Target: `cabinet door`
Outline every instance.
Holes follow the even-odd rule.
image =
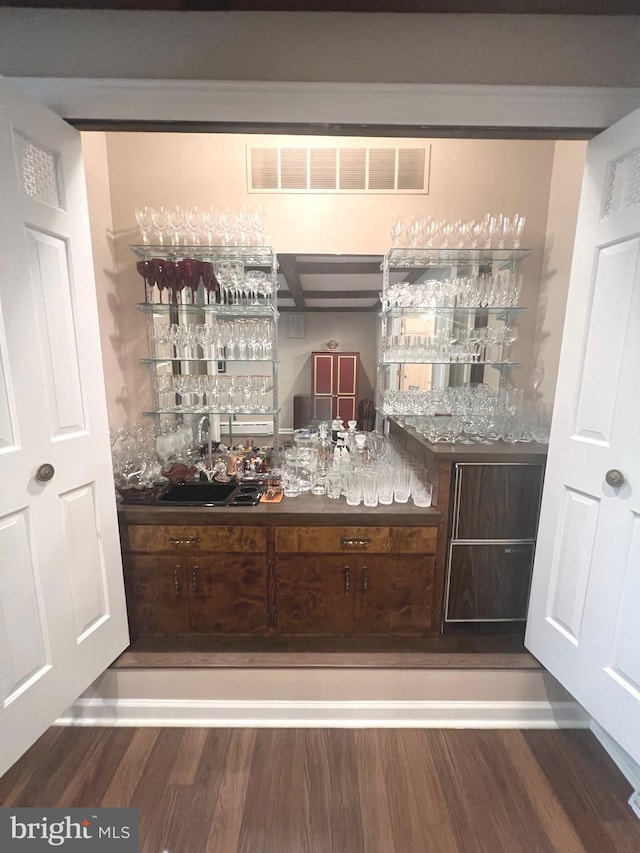
[[[186,633],[189,629],[189,606],[188,567],[185,561],[172,557],[157,557],[129,555],[124,558],[125,582],[127,605],[131,637],[135,638],[141,634],[163,634]]]
[[[533,559],[534,544],[456,544],[451,547],[446,617],[446,622],[509,621],[520,621],[525,620]]]
[[[190,626],[192,632],[211,634],[248,634],[264,632],[267,627],[267,581],[266,558],[261,555],[219,554],[214,557],[192,558],[188,565],[190,594]]]
[[[431,630],[435,557],[387,555],[381,556],[361,557],[357,581],[357,595],[355,629],[358,634],[404,635],[426,634]]]
[[[488,539],[535,539],[537,527],[543,476],[543,466],[539,465],[511,463],[501,464],[466,464],[456,464],[456,476],[452,538],[457,540]]]
[[[277,585],[277,619],[278,631],[283,634],[316,635],[334,635],[352,632],[354,619],[354,588],[357,564],[347,555],[336,555],[318,556],[311,554],[278,554],[276,563]]]

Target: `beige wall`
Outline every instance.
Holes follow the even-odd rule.
[[[536,310],[547,228],[547,216],[555,147],[553,142],[471,140],[432,140],[430,191],[428,196],[300,195],[247,194],[246,185],[246,146],[249,141],[281,142],[292,137],[252,137],[241,135],[109,133],[106,138],[113,229],[104,218],[105,197],[91,198],[95,242],[108,241],[109,263],[98,262],[99,288],[103,305],[102,327],[111,423],[139,420],[150,399],[149,373],[137,361],[147,353],[145,317],[134,307],[143,297],[143,286],[128,246],[137,239],[134,209],[141,204],[238,206],[261,204],[266,212],[267,227],[276,252],[383,254],[390,246],[389,230],[393,213],[418,213],[450,218],[480,218],[486,211],[523,212],[527,218],[523,243],[534,250],[522,266],[526,280],[520,303],[530,308],[518,321],[519,338],[513,355],[526,366],[513,374],[513,383],[527,388],[536,343]],[[292,426],[291,396],[308,391],[308,360],[310,351],[322,348],[329,338],[339,339],[342,350],[361,350],[363,372],[362,395],[371,396],[375,385],[374,314],[308,314],[306,339],[281,339],[280,399],[284,407],[282,427]],[[104,187],[104,156],[87,162],[90,181]],[[554,302],[545,313],[545,329],[553,329],[556,322]],[[571,158],[572,145],[567,143],[567,157]],[[559,184],[558,198],[567,195]],[[558,247],[563,238],[558,231]]]
[[[0,14],[0,72],[6,76],[26,76],[311,81],[510,84],[597,86],[636,86],[640,84],[640,17],[528,15],[452,15],[223,12],[219,13],[24,9],[1,9]],[[428,123],[428,116],[416,115],[416,123]]]
[[[550,187],[547,226],[534,347],[534,363],[542,372],[543,378],[538,390],[543,399],[550,402],[554,399],[563,330],[579,200],[587,146],[585,141],[562,141],[555,144],[553,167]]]

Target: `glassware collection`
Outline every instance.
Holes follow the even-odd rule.
[[[250,319],[218,320],[206,323],[153,323],[152,336],[155,343],[155,352],[158,359],[192,360],[190,359],[257,361],[272,359],[275,329],[274,320]]]
[[[439,280],[432,279],[419,283],[401,282],[390,286],[381,293],[382,310],[398,309],[461,308],[504,308],[517,306],[522,286],[522,275],[512,270],[500,270],[493,274],[484,273]]]
[[[395,503],[407,503],[411,497],[415,506],[428,507],[432,503],[433,487],[429,480],[427,471],[395,444],[393,438],[385,437],[377,431],[359,433],[356,421],[349,421],[346,431],[342,420],[334,420],[331,424],[333,438],[329,438],[329,422],[322,422],[315,427],[294,431],[294,447],[285,449],[281,477],[284,496],[294,498],[302,494],[325,495],[333,501],[344,497],[347,505],[373,507]]]
[[[167,293],[166,302],[171,304],[200,305],[250,306],[256,309],[268,309],[273,305],[275,284],[264,270],[245,269],[245,260],[251,262],[250,258],[229,254],[218,262],[192,258],[174,259],[162,257],[143,258],[136,263],[136,269],[145,282],[145,302],[163,304],[163,291]]]
[[[393,217],[391,229],[391,243],[394,248],[432,248],[445,249],[449,248],[488,249],[519,248],[526,218],[519,214],[511,215],[486,213],[482,219],[464,221],[459,219],[452,221],[417,215],[407,217],[398,215]]]
[[[523,401],[523,388],[500,389],[496,390],[485,384],[467,384],[438,390],[418,391],[386,391],[384,397],[384,414],[393,417],[409,426],[413,427],[431,443],[491,444],[501,439],[508,443],[535,441],[548,444],[551,421],[551,406],[541,401]]]
[[[159,401],[158,414],[203,413],[234,414],[273,414],[273,403],[270,393],[273,389],[273,378],[267,375],[173,374],[168,373],[158,375],[157,382]]]
[[[248,209],[243,207],[236,211],[228,207],[220,210],[212,206],[201,208],[196,205],[187,208],[143,205],[135,210],[135,216],[142,244],[150,244],[155,240],[158,245],[189,246],[197,246],[204,244],[210,246],[265,246],[269,244],[269,239],[266,233],[263,211],[257,207]]]
[[[150,357],[142,360],[153,368],[154,427],[123,427],[111,435],[116,490],[128,500],[154,500],[171,484],[251,479],[260,483],[267,499],[293,498],[306,493],[365,507],[412,502],[426,508],[436,499],[428,475],[392,438],[379,431],[358,431],[356,421],[313,422],[307,429],[294,431],[292,445],[280,447],[277,424],[277,258],[266,244],[262,211],[143,206],[134,211],[142,243],[132,247],[145,288],[145,304],[137,306],[147,314]],[[549,442],[551,408],[538,400],[524,402],[522,389],[505,387],[506,369],[517,366],[511,361],[523,279],[515,266],[528,252],[519,248],[525,220],[522,215],[487,214],[480,220],[436,220],[429,217],[393,217],[392,248],[383,261],[377,409],[380,418],[390,417],[433,443],[490,445],[495,442]],[[235,414],[273,417],[272,445],[260,448],[250,439],[234,444],[230,424]],[[269,362],[268,375],[250,374],[235,362]],[[498,369],[498,385],[482,381],[484,365]],[[229,417],[228,447],[218,440],[223,415]],[[409,365],[420,365],[426,380],[407,379]]]

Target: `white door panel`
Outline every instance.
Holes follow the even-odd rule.
[[[526,645],[636,761],[640,761],[640,464],[640,198],[640,110],[597,137],[589,145],[578,222],[532,586]],[[626,480],[619,489],[608,485],[605,478],[610,468],[622,471]]]
[[[113,488],[88,217],[79,134],[59,118],[0,81],[0,183],[3,188],[0,225],[4,245],[0,262],[0,523],[0,722],[0,773],[4,771],[107,666],[128,643],[122,571]],[[54,466],[54,478],[43,484],[34,475],[43,462]]]

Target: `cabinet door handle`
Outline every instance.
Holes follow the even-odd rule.
[[[367,592],[369,588],[369,575],[367,566],[363,566],[362,575],[362,592],[363,594]]]
[[[192,537],[169,537],[169,543],[173,545],[182,545],[197,544],[201,541],[199,536]]]
[[[343,547],[365,547],[371,544],[371,538],[361,538],[341,537],[341,543]]]
[[[178,563],[174,569],[173,579],[173,583],[175,595],[175,599],[178,600],[180,599],[180,585],[181,567]]]
[[[195,564],[192,568],[191,577],[192,584],[192,588],[194,595],[198,596],[202,596],[202,591],[200,583],[199,566]]]
[[[344,594],[349,596],[350,590],[350,566],[345,566],[343,571],[344,573]]]

